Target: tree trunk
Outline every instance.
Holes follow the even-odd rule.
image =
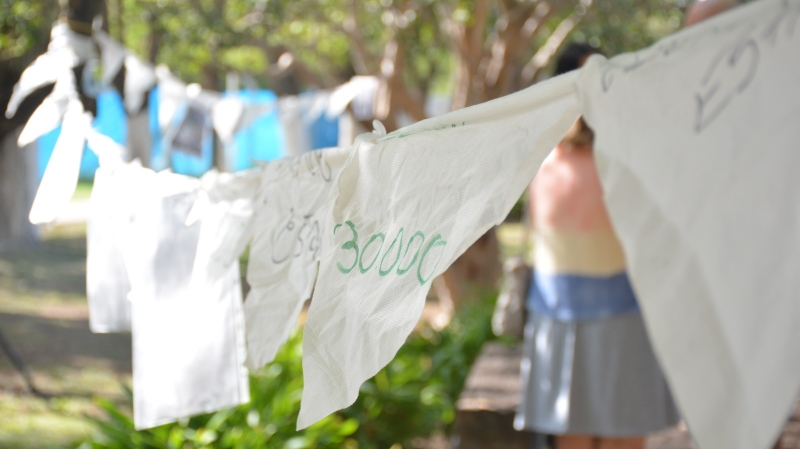
[[[37,185],[37,146],[35,142],[23,148],[18,147],[16,141],[23,127],[18,127],[15,131],[7,133],[0,141],[0,249],[26,249],[36,245],[40,239],[40,235],[38,227],[31,224],[28,219],[28,214],[32,205]]]
[[[499,256],[499,242],[493,227],[471,246],[439,277],[434,280],[433,287],[436,294],[444,311],[451,315],[464,305],[479,300],[493,292],[502,273],[502,267]]]

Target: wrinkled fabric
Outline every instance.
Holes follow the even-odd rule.
[[[231,265],[221,277],[196,284],[192,284],[192,275],[202,224],[198,219],[188,226],[187,220],[197,198],[200,186],[198,180],[170,173],[155,174],[143,168],[136,179],[128,179],[123,186],[138,191],[121,241],[124,261],[131,286],[129,297],[132,304],[134,414],[136,429],[148,428],[198,414],[211,412],[250,401],[247,372],[244,366],[245,349],[239,269],[238,264]]]
[[[303,349],[304,388],[298,427],[302,429],[333,412],[354,403],[361,383],[375,374],[392,359],[420,317],[431,281],[491,227],[502,222],[538,169],[541,162],[579,116],[573,84],[576,74],[568,74],[506,97],[418,123],[385,136],[360,141],[356,150],[338,178],[323,228],[324,247],[317,281],[304,332]]]
[[[74,97],[68,101],[64,114],[62,130],[56,142],[51,156],[40,183],[29,214],[29,221],[34,224],[42,224],[51,222],[62,212],[73,195],[78,183],[81,161],[87,132],[91,127],[91,113],[84,112],[81,102]],[[47,99],[34,114],[47,104]]]
[[[131,306],[128,297],[130,286],[122,254],[121,243],[127,215],[126,210],[131,199],[132,190],[123,187],[128,176],[134,176],[142,170],[138,164],[122,164],[122,150],[108,137],[93,133],[89,137],[90,148],[98,154],[103,165],[96,170],[90,201],[90,211],[87,221],[87,262],[86,285],[89,313],[90,330],[95,333],[131,332]]]
[[[193,283],[199,287],[205,282],[214,282],[224,276],[231,267],[236,264],[252,237],[253,232],[256,197],[261,180],[262,170],[258,168],[235,173],[221,173],[214,170],[207,173],[200,179],[201,187],[200,195],[187,219],[187,224],[191,225],[198,220],[202,222],[197,252],[194,263],[193,274]]]
[[[800,275],[800,200],[797,168],[800,164],[800,88],[800,1],[765,0],[748,4],[667,38],[647,49],[606,60],[596,56],[590,59],[580,75],[581,104],[587,121],[595,130],[595,154],[609,212],[620,239],[653,345],[693,437],[702,449],[765,449],[772,446],[786,420],[800,388],[800,327]]]
[[[264,168],[254,219],[254,232],[251,245],[247,279],[251,289],[245,302],[245,311],[248,347],[247,365],[251,368],[259,368],[272,360],[294,325],[305,300],[309,298],[316,278],[318,261],[323,251],[327,200],[334,181],[351,152],[350,148],[333,148],[308,153],[267,164]]]

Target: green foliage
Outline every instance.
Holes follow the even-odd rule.
[[[612,2],[600,1],[587,10],[585,17],[572,33],[572,40],[589,43],[594,46],[599,46],[608,57],[618,53],[639,50],[676,31],[682,26],[685,5],[690,2],[683,0],[616,0]]]
[[[464,384],[469,368],[484,342],[492,337],[490,321],[491,301],[485,301],[461,312],[446,329],[440,331],[424,328],[412,334],[391,363],[374,377],[363,384],[359,397],[353,405],[300,432],[295,431],[302,390],[301,331],[295,331],[270,365],[251,375],[251,403],[144,431],[136,431],[129,415],[130,393],[126,405],[119,406],[99,397],[95,402],[107,413],[104,419],[92,419],[101,433],[95,440],[82,443],[80,449],[167,448],[316,448],[386,448],[398,443],[404,447],[411,447],[411,440],[449,429],[455,416],[455,403]]]
[[[50,24],[46,22],[49,15],[46,11],[48,6],[43,0],[0,0],[0,61],[21,57],[35,46],[39,40],[48,36],[49,29],[43,31]]]

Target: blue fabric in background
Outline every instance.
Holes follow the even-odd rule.
[[[312,149],[320,149],[338,146],[339,130],[339,117],[329,118],[323,113],[313,121],[310,128],[311,136],[311,143]]]
[[[117,91],[109,90],[100,94],[97,99],[97,114],[92,125],[101,133],[111,138],[119,144],[125,145],[127,134],[127,128],[126,115],[121,97]],[[38,154],[37,168],[39,180],[41,180],[61,131],[60,125],[55,129],[38,139],[37,145],[38,149]],[[80,168],[80,180],[92,180],[95,172],[99,165],[98,157],[84,145],[83,155]]]
[[[256,119],[247,127],[237,132],[230,147],[222,150],[229,166],[234,172],[256,166],[255,161],[269,161],[287,156],[285,138],[277,106],[277,96],[270,90],[242,91],[223,94],[234,95],[249,104],[270,105],[275,107]],[[149,92],[148,103],[149,129],[151,134],[151,151],[149,164],[156,172],[170,168],[177,173],[195,176],[200,176],[213,167],[213,137],[204,139],[201,157],[177,151],[169,151],[164,147],[163,136],[158,124],[159,93],[157,87]],[[101,94],[97,99],[98,112],[93,124],[99,132],[110,137],[118,143],[125,145],[127,138],[127,122],[125,110],[120,94],[112,89]],[[335,147],[338,143],[338,117],[329,118],[322,113],[311,122],[309,129],[312,149]],[[40,180],[59,136],[60,126],[38,140],[38,156],[37,169]],[[80,169],[80,179],[91,180],[99,164],[97,157],[85,147]],[[186,110],[177,112],[174,122],[179,123]]]
[[[170,167],[170,162],[168,159],[162,143],[163,136],[160,129],[158,120],[159,94],[159,90],[157,86],[151,90],[148,96],[148,113],[151,151],[149,164],[152,169],[156,171],[160,171]]]
[[[256,166],[254,160],[269,161],[286,156],[286,149],[285,138],[281,124],[277,104],[277,96],[270,90],[260,90],[254,91],[242,90],[237,92],[226,92],[224,96],[235,96],[246,104],[257,105],[268,105],[274,108],[260,116],[249,125],[235,134],[232,144],[224,150],[228,165],[234,172]]]
[[[53,130],[39,138],[37,142],[37,169],[38,179],[40,182],[53,151],[61,130],[61,126],[60,125]]]

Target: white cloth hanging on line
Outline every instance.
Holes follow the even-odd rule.
[[[200,185],[198,180],[166,172],[157,174],[140,168],[136,176],[120,180],[119,189],[134,189],[139,192],[132,206],[129,226],[121,233],[124,259],[131,286],[133,349],[134,421],[137,429],[148,428],[187,417],[249,402],[249,388],[247,372],[244,366],[245,348],[240,279],[238,264],[232,264],[219,278],[197,284],[192,282],[192,274],[202,222],[187,225],[186,221],[197,197]]]
[[[20,79],[14,87],[5,112],[7,118],[13,117],[21,103],[31,94],[38,89],[57,82],[67,72],[71,72],[74,67],[97,55],[94,44],[90,37],[73,32],[65,22],[58,22],[52,27],[50,40],[47,51],[39,57],[23,71]],[[35,141],[35,137],[29,141]]]
[[[295,324],[304,301],[309,298],[314,284],[321,247],[322,224],[327,205],[326,201],[334,180],[350,154],[350,148],[333,148],[313,152],[264,164],[258,168],[232,174],[210,172],[201,178],[201,196],[188,218],[188,223],[203,219],[193,273],[193,282],[199,286],[206,282],[215,282],[233,266],[238,266],[239,257],[250,242],[248,281],[251,288],[244,306],[245,310],[248,350],[247,363],[250,368],[258,368],[271,361]]]
[[[125,150],[111,139],[91,129],[87,135],[89,146],[100,158],[101,166],[96,170],[90,201],[90,212],[87,222],[86,238],[87,242],[87,259],[86,288],[89,307],[89,318],[90,330],[95,333],[131,332],[131,306],[128,297],[130,286],[121,250],[121,236],[117,234],[123,229],[126,212],[132,198],[120,196],[124,193],[133,194],[133,189],[114,189],[113,185],[124,185],[126,173],[138,173],[141,169],[138,161],[128,165],[121,162]]]
[[[92,36],[100,49],[100,54],[103,67],[103,86],[110,86],[113,79],[119,75],[120,71],[124,71],[124,80],[122,92],[123,102],[128,115],[137,115],[141,110],[147,94],[156,84],[157,80],[155,70],[152,66],[128,50],[120,43],[111,38],[108,34],[100,30],[94,30]]]
[[[632,282],[638,295],[651,340],[693,437],[701,449],[764,449],[771,447],[784,425],[800,389],[800,326],[800,275],[800,185],[797,176],[800,159],[800,1],[763,0],[746,5],[670,37],[645,50],[612,58],[592,57],[582,71],[580,82],[582,110],[595,132],[595,153],[610,215],[623,246]]]
[[[251,245],[247,279],[251,289],[245,302],[245,312],[248,347],[247,365],[252,369],[258,368],[271,361],[295,324],[304,302],[311,294],[316,277],[318,260],[324,249],[323,236],[327,229],[324,224],[328,204],[327,200],[335,180],[351,152],[351,148],[334,148],[309,152],[302,155],[276,161],[265,166],[254,216],[255,226]]]
[[[312,146],[308,124],[304,121],[304,112],[307,108],[304,99],[309,97],[291,96],[288,96],[278,99],[279,117],[283,130],[286,153],[289,156],[296,156],[312,150]]]
[[[62,86],[72,86],[74,95],[70,95],[51,101],[49,97],[39,106],[30,119],[23,130],[23,135],[28,128],[46,122],[43,118],[40,122],[40,111],[48,111],[43,114],[51,115],[61,113],[61,106],[64,105],[62,129],[47,165],[40,183],[29,214],[29,221],[34,224],[42,224],[51,222],[62,212],[73,195],[78,183],[81,160],[86,139],[86,134],[91,127],[92,114],[84,111],[82,104],[74,91],[74,86],[68,81],[59,81],[56,85],[54,92]]]
[[[304,331],[303,352],[304,389],[298,427],[302,429],[355,401],[361,384],[390,362],[420,317],[432,279],[441,272],[491,227],[502,222],[537,170],[542,161],[579,116],[572,74],[538,84],[520,93],[423,121],[378,139],[360,141],[355,154],[342,171],[332,193],[330,211],[325,217],[323,240],[325,245],[313,298]]]

